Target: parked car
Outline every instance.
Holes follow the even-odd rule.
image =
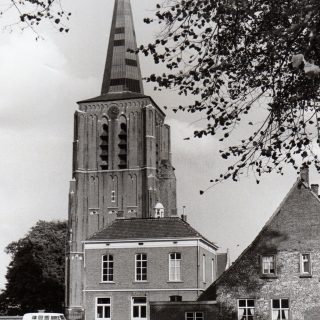
[[[25,313],[22,320],[66,320],[64,316],[64,314],[60,313]]]

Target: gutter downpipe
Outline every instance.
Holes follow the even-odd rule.
[[[199,284],[199,276],[200,260],[199,262],[200,250],[199,239],[197,239],[197,295],[199,298],[199,289],[200,291]]]

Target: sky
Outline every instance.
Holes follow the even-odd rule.
[[[72,12],[68,33],[60,33],[51,24],[43,25],[39,31],[45,40],[35,40],[36,35],[29,30],[21,31],[17,28],[10,33],[1,29],[17,17],[14,11],[5,13],[0,20],[0,69],[2,77],[0,84],[0,203],[1,207],[0,240],[0,288],[4,288],[6,268],[11,258],[3,251],[9,243],[23,237],[38,220],[68,219],[68,190],[71,177],[73,128],[73,117],[78,101],[98,96],[101,88],[114,0],[62,0],[64,10]],[[171,109],[182,104],[188,104],[191,98],[179,96],[176,91],[153,92],[153,85],[144,84],[145,94],[150,95],[160,107],[168,106],[166,123],[171,125],[172,155],[177,181],[178,213],[182,215],[182,207],[186,206],[187,221],[208,239],[218,244],[222,253],[229,249],[232,261],[249,245],[278,206],[297,178],[296,172],[288,167],[283,177],[274,173],[264,176],[258,186],[253,175],[242,176],[239,182],[226,181],[210,189],[200,196],[199,191],[210,187],[209,179],[216,177],[226,169],[226,163],[220,156],[218,150],[225,146],[214,137],[184,140],[204,123],[199,114],[173,113]],[[138,45],[150,43],[159,30],[158,24],[144,25],[143,18],[154,14],[156,0],[131,0]],[[143,77],[152,73],[165,73],[164,66],[154,66],[152,59],[140,56],[140,61]],[[310,183],[318,183],[320,179],[315,170],[310,171]],[[236,132],[236,138],[245,137],[246,127]],[[10,1],[0,0],[0,11]]]

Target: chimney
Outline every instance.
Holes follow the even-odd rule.
[[[318,192],[319,186],[318,184],[311,184],[311,191],[318,196]]]
[[[308,187],[309,185],[309,168],[307,167],[301,167],[300,170],[300,177],[302,182],[304,182]]]
[[[185,214],[185,210],[186,206],[183,206],[183,214],[181,215],[181,219],[186,222],[187,222],[187,215]]]
[[[182,214],[181,217],[182,220],[186,222],[187,222],[187,215]]]

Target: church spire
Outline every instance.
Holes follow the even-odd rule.
[[[108,48],[106,64],[103,79],[101,94],[116,93],[127,91],[143,94],[143,89],[141,73],[138,55],[126,51],[129,49],[135,50],[137,47],[133,21],[132,11],[131,7],[130,0],[115,0],[114,10]]]

